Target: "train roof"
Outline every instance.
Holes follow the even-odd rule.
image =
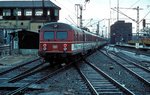
[[[80,28],[73,26],[69,24],[58,22],[50,22],[52,23],[48,23],[44,25],[41,29],[41,30],[45,29],[44,30],[51,28],[52,29],[60,29],[61,27],[61,29],[74,30],[78,30],[82,31]]]
[[[97,33],[93,33],[84,29],[79,28],[75,26],[69,24],[58,22],[51,22],[46,24],[40,29],[42,30],[46,30],[50,28],[55,30],[56,28],[56,30],[60,28],[66,30],[76,30],[80,32],[84,31],[87,35],[88,34],[99,37],[101,36],[97,35],[95,34]]]

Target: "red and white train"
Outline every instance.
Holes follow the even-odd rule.
[[[106,44],[106,40],[95,34],[84,30],[68,24],[56,22],[52,22],[45,25],[40,29],[39,54],[42,57],[47,61],[52,62],[57,62],[61,61],[61,62],[67,59],[74,58],[76,58],[76,56],[81,55],[98,48]]]

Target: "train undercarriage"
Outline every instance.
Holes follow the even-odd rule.
[[[39,55],[43,58],[45,59],[43,60],[50,63],[50,65],[60,64],[61,63],[69,64],[69,63],[78,59],[82,57],[82,54],[78,54],[74,55],[65,53],[60,53],[62,54],[57,53],[53,54],[54,53],[43,53]]]

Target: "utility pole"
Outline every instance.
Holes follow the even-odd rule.
[[[110,8],[115,11],[116,11],[121,14],[127,17],[136,23],[136,30],[138,38],[139,40],[139,22],[140,24],[139,17],[139,10],[143,10],[142,9],[141,7],[140,9],[138,5],[137,8],[118,8],[121,9],[130,9],[137,10],[137,19],[136,20],[128,16],[119,10],[115,10],[114,8]]]
[[[99,23],[101,22],[98,21],[96,34],[99,35]]]
[[[117,0],[117,22],[119,19],[119,0]]]
[[[83,26],[82,19],[83,5],[81,4],[75,4],[75,9],[77,9],[77,27],[78,25],[81,29]],[[86,9],[86,5],[89,1],[90,3],[90,0],[85,0],[84,4],[85,2],[84,9],[85,10]],[[79,13],[79,11],[80,11],[80,12]]]
[[[77,10],[77,24],[81,29],[83,25],[82,24],[82,16],[83,6],[80,4],[75,4],[75,6]],[[80,10],[80,15],[79,13]]]
[[[136,24],[137,22],[137,26],[136,33],[137,31],[138,40],[139,42],[139,7],[138,5],[136,9],[137,11],[137,20]]]
[[[82,20],[82,14],[83,8],[81,4],[80,6],[80,27],[81,29],[83,25]]]

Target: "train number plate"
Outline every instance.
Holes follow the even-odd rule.
[[[53,45],[53,49],[57,49],[59,47],[57,45]]]

